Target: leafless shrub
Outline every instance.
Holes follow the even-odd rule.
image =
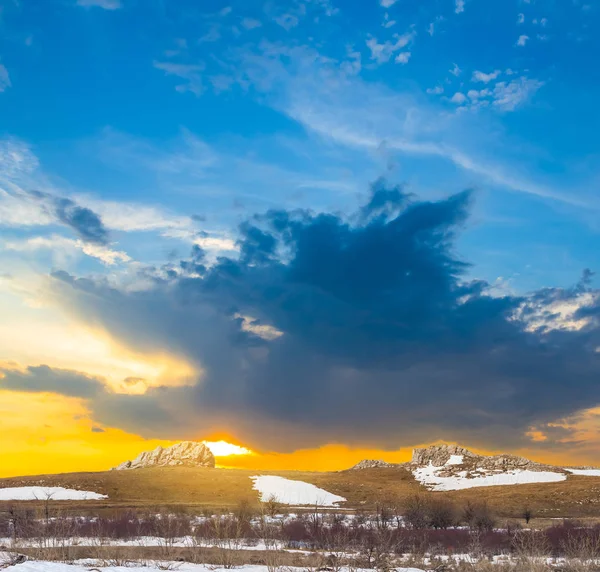
[[[551,545],[546,534],[540,531],[518,531],[513,537],[513,549],[519,563],[526,567],[531,572],[545,572],[549,569],[548,558],[551,554]]]
[[[492,531],[496,523],[496,520],[492,512],[486,503],[479,503],[477,504],[469,502],[464,506],[462,520],[473,530],[481,531]]]
[[[281,504],[278,499],[276,495],[272,494],[266,499],[268,500],[263,501],[263,510],[269,517],[273,518],[280,513],[281,509]]]
[[[584,571],[593,568],[600,569],[600,531],[597,529],[572,530],[568,535],[562,546],[568,564],[568,568],[574,572]]]
[[[404,522],[409,528],[416,529],[422,529],[426,528],[428,524],[427,505],[425,498],[419,495],[415,495],[409,499],[405,507],[404,514]]]
[[[237,553],[240,549],[242,545],[243,531],[243,525],[239,520],[227,515],[218,515],[211,518],[209,522],[209,528],[210,540],[213,546],[217,548],[217,559],[220,566],[227,569],[232,568],[240,564],[240,559]]]

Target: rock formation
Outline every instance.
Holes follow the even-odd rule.
[[[199,442],[185,441],[166,448],[159,446],[155,450],[142,452],[133,460],[127,461],[114,468],[114,470],[122,470],[155,467],[182,466],[193,467],[209,467],[214,468],[215,464],[215,460],[213,454],[206,444]]]
[[[382,460],[366,460],[361,460],[361,461],[349,469],[352,470],[356,470],[378,468],[394,468],[399,466],[399,465],[386,462]]]
[[[478,455],[460,446],[442,444],[428,447],[414,449],[411,463],[412,467],[422,467],[430,465],[437,467],[444,467],[444,471],[449,474],[459,471],[468,471],[501,472],[518,470],[545,471],[550,470],[564,473],[563,469],[532,461],[523,457],[507,454],[494,455],[490,456]]]

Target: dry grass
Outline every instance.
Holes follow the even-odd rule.
[[[110,498],[102,501],[78,501],[61,503],[62,507],[80,512],[129,508],[141,509],[159,506],[168,507],[183,507],[193,512],[216,508],[236,507],[243,499],[258,506],[258,496],[249,477],[258,474],[271,474],[308,482],[349,499],[344,508],[359,510],[371,510],[382,502],[402,508],[416,492],[450,500],[458,505],[465,505],[468,501],[485,502],[501,518],[521,519],[524,507],[528,507],[533,511],[534,523],[544,521],[550,524],[552,518],[600,518],[600,478],[571,476],[564,482],[511,486],[488,487],[443,493],[427,493],[406,469],[374,469],[328,473],[311,472],[255,471],[235,469],[181,468],[152,468],[132,471],[116,471],[92,473],[77,473],[0,479],[0,487],[40,485],[83,489],[105,494]]]

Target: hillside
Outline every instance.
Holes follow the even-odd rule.
[[[486,501],[499,515],[518,518],[526,505],[537,515],[548,517],[596,517],[600,511],[600,477],[569,476],[562,482],[508,486],[497,486],[445,492],[429,492],[404,468],[379,468],[331,473],[301,472],[273,472],[181,467],[161,467],[128,471],[115,471],[96,473],[80,473],[0,479],[0,488],[32,485],[59,486],[97,492],[108,496],[106,500],[66,501],[59,503],[64,509],[81,512],[130,508],[145,510],[158,507],[178,507],[197,512],[207,509],[232,509],[242,500],[249,500],[258,504],[258,492],[252,489],[251,475],[276,475],[313,484],[332,493],[346,498],[347,502],[340,505],[344,509],[369,510],[379,503],[404,504],[410,496],[417,494],[448,498],[460,503]],[[36,505],[35,500],[23,504]],[[2,502],[1,507],[14,503]]]

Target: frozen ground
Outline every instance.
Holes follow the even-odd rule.
[[[294,506],[311,505],[323,507],[332,506],[336,506],[337,503],[347,501],[344,497],[339,496],[305,482],[292,480],[277,476],[250,476],[254,483],[253,489],[260,491],[261,501],[267,501],[271,498],[275,498],[279,503]]]
[[[544,483],[564,481],[568,477],[564,474],[546,471],[516,470],[496,473],[492,472],[469,478],[467,471],[461,471],[452,476],[441,476],[440,474],[446,466],[436,467],[431,464],[413,471],[415,479],[432,491],[444,491],[459,490],[477,487],[482,487],[536,483]],[[457,464],[456,459],[451,459],[446,465]]]
[[[23,487],[0,488],[0,501],[25,500],[51,500],[55,501],[78,500],[97,500],[109,498],[107,496],[93,492],[68,489],[61,487],[25,486]]]

